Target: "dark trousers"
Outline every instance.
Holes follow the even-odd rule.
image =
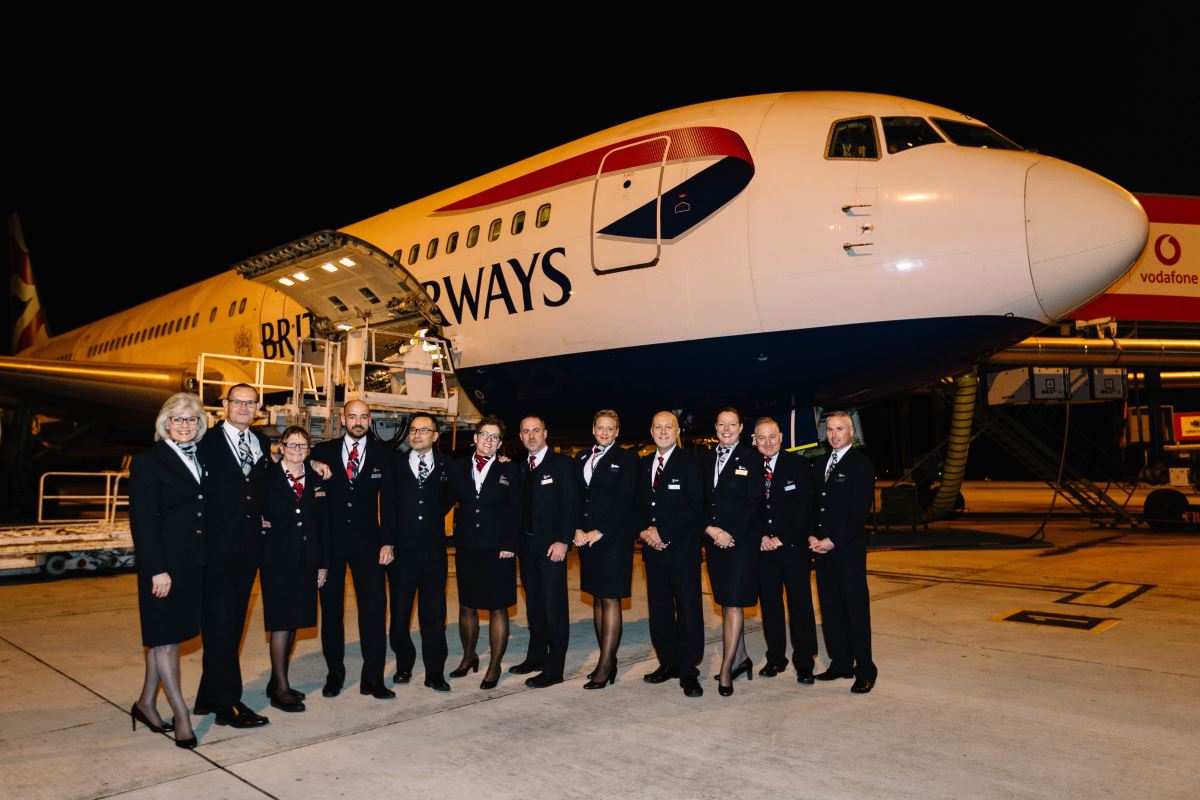
[[[258,556],[252,553],[207,555],[207,564],[204,571],[202,604],[203,670],[196,697],[196,704],[225,709],[241,700],[243,689],[239,652],[250,597],[258,569]]]
[[[321,610],[321,638],[323,655],[330,673],[344,673],[345,632],[344,627],[345,585],[347,565],[352,576],[357,608],[358,630],[363,661],[360,680],[365,685],[382,685],[386,650],[385,628],[386,600],[384,584],[384,569],[379,563],[378,550],[360,554],[331,554],[327,582],[319,591]]]
[[[446,585],[448,573],[447,556],[444,544],[430,547],[395,550],[396,558],[387,568],[391,615],[389,632],[391,647],[396,656],[397,671],[413,669],[416,653],[410,633],[411,617],[415,598],[417,599],[422,658],[426,675],[442,674],[447,656],[446,627]]]
[[[529,643],[526,661],[552,676],[562,676],[569,640],[569,612],[566,577],[566,559],[560,562],[552,562],[546,554],[547,547],[533,544],[533,537],[525,536],[522,542],[520,556],[520,577],[525,590],[527,615],[529,624]]]
[[[848,674],[852,672],[858,678],[875,680],[877,671],[872,659],[871,644],[869,593],[866,577],[866,551],[845,553],[836,558],[829,554],[816,556],[818,595],[822,614],[824,641],[831,660],[830,669]]]
[[[697,664],[703,656],[704,632],[701,599],[700,567],[698,563],[685,565],[668,565],[645,563],[650,632],[652,643],[663,666],[678,670],[680,676],[698,676]]]
[[[792,660],[798,672],[810,672],[817,649],[815,621],[811,590],[811,554],[806,547],[796,546],[762,553],[760,561],[760,603],[763,631],[767,646],[766,657],[769,663],[785,666],[787,662],[787,632],[790,631],[793,652]],[[787,629],[785,629],[784,594],[786,590]]]

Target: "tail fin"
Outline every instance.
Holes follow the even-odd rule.
[[[17,214],[13,212],[9,219],[9,261],[11,270],[10,289],[11,318],[13,322],[12,335],[12,353],[16,354],[33,346],[47,341],[49,337],[33,277],[30,260]]]

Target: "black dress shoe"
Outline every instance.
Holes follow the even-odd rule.
[[[260,727],[269,723],[269,719],[251,710],[239,701],[238,703],[225,709],[216,710],[216,725],[229,726],[242,729]]]
[[[786,661],[781,664],[779,664],[768,661],[764,665],[758,672],[758,676],[769,677],[774,677],[783,671],[787,665]]]
[[[479,666],[479,657],[476,653],[469,660],[465,661],[458,667],[449,673],[449,677],[454,678],[458,678],[466,676],[470,672],[478,672]]]
[[[686,697],[698,697],[703,695],[703,689],[700,685],[696,676],[693,675],[680,678],[680,684]]]
[[[164,722],[160,725],[151,722],[136,703],[131,706],[130,713],[132,730],[136,730],[136,725],[139,720],[154,733],[172,732],[175,728],[172,722]]]
[[[797,683],[804,685],[813,685],[815,679],[813,673],[811,671],[799,671],[797,674]]]
[[[322,690],[322,696],[329,698],[337,696],[341,693],[344,686],[345,676],[345,671],[335,673],[332,672],[327,675],[326,681]]]
[[[432,676],[427,674],[424,680],[424,686],[442,692],[447,692],[451,691],[451,687],[440,673]]]
[[[396,693],[381,684],[362,684],[360,687],[360,694],[365,695],[370,695],[377,699],[395,699]]]
[[[275,684],[273,679],[268,682],[265,691],[265,693],[268,699],[273,697],[275,693]],[[293,693],[302,701],[306,699],[306,693],[291,687],[290,691]]]
[[[533,688],[543,688],[562,683],[563,679],[561,675],[553,675],[543,672],[535,676],[528,678],[525,682],[526,686]]]
[[[652,684],[659,684],[679,677],[679,673],[675,668],[671,668],[661,664],[656,670],[643,676],[643,681]]]
[[[306,708],[304,704],[296,693],[290,690],[276,692],[271,698],[270,702],[272,706],[286,712],[304,712]]]
[[[526,674],[536,672],[540,672],[542,667],[539,665],[532,664],[527,660],[509,668],[507,672],[514,674]]]
[[[864,694],[870,692],[874,686],[875,682],[873,679],[857,678],[850,689],[852,693]]]
[[[411,669],[398,669],[393,678],[394,684],[407,684],[411,681],[412,675]]]
[[[815,675],[815,680],[824,681],[830,681],[840,679],[850,679],[854,677],[853,673],[845,673],[833,670],[834,669],[828,669],[823,672]]]

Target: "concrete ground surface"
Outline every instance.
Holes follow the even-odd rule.
[[[1200,784],[1200,537],[1096,526],[1055,515],[1042,541],[1028,541],[1037,519],[969,518],[932,526],[929,535],[897,530],[876,536],[869,562],[878,686],[868,695],[851,695],[848,680],[801,687],[791,674],[737,681],[733,697],[718,697],[715,679],[720,653],[719,609],[708,599],[703,698],[686,699],[675,682],[653,686],[640,679],[657,665],[649,643],[643,572],[636,558],[634,596],[627,606],[617,683],[599,692],[580,689],[597,657],[589,598],[578,592],[578,561],[571,555],[572,636],[565,684],[537,691],[507,672],[492,692],[478,689],[482,672],[455,681],[448,695],[425,689],[420,669],[391,702],[361,696],[352,677],[338,698],[320,697],[325,670],[315,630],[302,632],[292,667],[293,684],[309,693],[307,712],[290,715],[271,708],[263,694],[269,665],[257,590],[242,652],[247,704],[272,718],[265,729],[239,730],[213,725],[213,717],[192,717],[202,744],[190,753],[142,727],[131,733],[128,712],[140,689],[143,669],[133,573],[0,584],[0,798],[190,797],[217,798],[738,798],[1196,798]],[[968,508],[985,511],[1006,503],[1041,512],[1041,500],[1014,501],[1011,492],[1038,491],[991,485],[966,491]],[[515,611],[506,666],[522,660],[527,640],[523,600]],[[184,646],[184,685],[190,702],[201,674],[199,641]],[[347,672],[355,677],[360,663],[351,592],[347,611]],[[449,580],[449,670],[459,659],[454,578]],[[748,614],[747,644],[758,668],[765,652],[757,610]]]

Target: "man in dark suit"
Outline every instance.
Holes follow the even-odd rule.
[[[697,665],[703,655],[704,631],[701,601],[700,561],[704,490],[702,473],[697,459],[677,446],[680,429],[678,418],[671,411],[661,411],[654,416],[650,433],[656,444],[656,451],[641,459],[638,476],[642,555],[646,570],[650,634],[661,665],[642,679],[655,685],[677,677],[686,696],[697,697],[704,693],[697,679]]]
[[[810,685],[814,682],[813,663],[817,649],[811,581],[813,555],[808,548],[807,535],[811,528],[812,500],[812,471],[808,459],[782,450],[782,436],[777,422],[768,416],[755,421],[754,442],[763,459],[764,485],[764,529],[761,541],[760,572],[760,602],[764,635],[767,645],[766,662],[758,674],[772,678],[788,666],[783,595],[786,590],[788,627],[791,635],[793,661],[799,684]]]
[[[381,507],[387,549],[395,548],[400,555],[387,567],[391,610],[390,642],[397,659],[396,682],[407,683],[411,678],[416,652],[409,630],[414,600],[419,596],[418,613],[425,686],[440,691],[451,691],[443,673],[447,651],[446,633],[446,584],[448,573],[445,517],[450,505],[448,458],[432,450],[439,437],[437,423],[431,415],[419,414],[411,418],[408,431],[409,453],[398,457],[392,479],[386,485]]]
[[[371,420],[370,408],[362,400],[352,400],[344,406],[342,413],[343,436],[317,445],[312,452],[312,458],[331,466],[333,475],[326,482],[330,523],[330,561],[327,581],[320,589],[322,651],[327,665],[327,678],[321,694],[332,698],[341,692],[345,681],[344,638],[345,575],[348,566],[352,575],[357,606],[358,628],[363,661],[360,677],[360,692],[381,699],[395,698],[395,693],[384,685],[386,597],[384,585],[384,567],[394,558],[391,549],[384,546],[379,519],[379,497],[394,468],[392,451],[368,436]]]
[[[854,430],[852,420],[846,412],[836,411],[826,418],[827,439],[831,453],[817,465],[814,475],[816,494],[815,529],[808,541],[816,557],[818,596],[822,613],[824,638],[831,663],[816,679],[826,681],[842,678],[855,678],[851,692],[869,693],[876,682],[877,670],[872,659],[869,596],[866,574],[865,528],[874,500],[874,465],[865,454],[852,448]]]
[[[540,674],[526,679],[526,686],[541,688],[561,683],[569,640],[569,611],[566,576],[566,556],[579,522],[579,494],[575,465],[569,457],[550,450],[546,442],[548,432],[542,418],[530,415],[522,420],[519,433],[527,454],[522,470],[523,505],[522,510],[522,541],[519,556],[520,577],[525,590],[527,615],[529,624],[529,645],[525,661],[510,668],[511,673],[523,674],[541,670]]]
[[[203,671],[196,697],[195,714],[216,713],[216,724],[247,728],[265,725],[269,719],[254,712],[241,701],[243,686],[239,660],[239,649],[250,597],[258,568],[262,530],[261,501],[263,484],[269,463],[270,442],[250,426],[260,405],[256,389],[240,383],[230,388],[222,402],[226,419],[199,442],[196,452],[208,475],[204,517],[206,567],[204,571],[202,619]]]

